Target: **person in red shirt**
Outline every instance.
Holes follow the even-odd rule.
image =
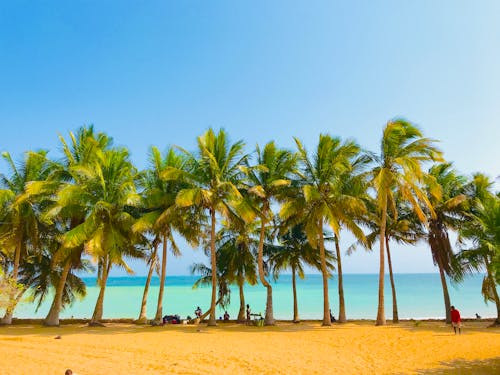
[[[453,306],[451,306],[451,318],[452,324],[455,334],[457,333],[457,327],[458,329],[458,333],[461,334],[461,319],[460,312]]]

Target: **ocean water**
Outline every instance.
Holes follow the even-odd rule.
[[[405,319],[444,318],[444,304],[439,274],[395,274],[399,317]],[[167,276],[163,305],[163,314],[178,314],[184,318],[188,315],[194,316],[194,309],[199,305],[203,311],[210,306],[211,287],[191,288],[198,276]],[[137,318],[139,311],[146,277],[110,277],[106,290],[104,306],[104,318]],[[347,319],[376,319],[378,291],[378,274],[347,274],[343,277]],[[461,312],[463,317],[475,317],[475,312],[484,317],[495,317],[496,311],[494,304],[485,304],[480,293],[483,275],[473,275],[457,286],[449,285],[451,301]],[[301,319],[321,319],[323,302],[321,275],[306,275],[305,280],[298,279],[297,287],[299,314]],[[291,275],[282,275],[278,281],[273,283],[273,303],[275,319],[293,319],[293,303]],[[87,285],[87,296],[64,310],[61,315],[62,318],[91,318],[99,290],[95,278],[84,278]],[[250,304],[252,312],[265,314],[266,289],[261,285],[247,286],[245,288],[246,303]],[[50,308],[51,300],[50,295],[37,312],[33,303],[25,301],[16,309],[15,316],[22,318],[44,318]],[[159,278],[153,278],[148,297],[147,308],[148,317],[154,317],[159,287]],[[338,313],[338,299],[337,278],[333,276],[329,283],[330,304],[335,317]],[[227,310],[232,318],[236,318],[239,307],[239,296],[237,287],[231,289],[231,303]],[[389,280],[387,276],[385,283],[385,297],[386,319],[392,318],[392,300]],[[220,309],[216,312],[218,317],[223,315],[224,311]]]

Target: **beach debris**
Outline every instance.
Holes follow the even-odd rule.
[[[62,336],[58,335],[53,338],[55,339],[62,339]]]

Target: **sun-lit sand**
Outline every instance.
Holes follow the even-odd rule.
[[[469,361],[492,360],[493,366],[497,365],[500,354],[500,328],[487,328],[488,322],[466,322],[461,336],[454,336],[450,327],[441,322],[423,322],[419,324],[408,322],[376,328],[372,322],[354,322],[327,328],[313,321],[299,324],[280,323],[275,327],[263,327],[243,326],[232,323],[221,324],[217,327],[174,325],[162,327],[140,326],[113,323],[104,328],[90,328],[82,324],[65,325],[59,328],[43,328],[38,325],[15,325],[11,327],[0,327],[0,343],[1,347],[0,374],[64,374],[65,368],[70,368],[79,375],[118,374],[333,374],[358,374],[417,373],[445,366],[469,366]],[[59,334],[62,339],[55,339]]]

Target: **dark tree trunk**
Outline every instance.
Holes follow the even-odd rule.
[[[214,208],[210,208],[211,220],[211,241],[210,245],[211,252],[210,257],[211,255],[212,280],[212,289],[210,311],[210,315],[208,323],[208,326],[216,326],[216,315],[215,311],[216,307],[217,287],[217,268],[216,259],[215,238],[216,214]]]
[[[237,320],[240,324],[246,321],[245,312],[245,305],[244,288],[243,290],[244,285],[244,281],[242,276],[240,274],[238,281],[240,304]]]
[[[100,290],[99,294],[94,311],[91,321],[90,320],[89,325],[94,326],[102,326],[101,322],[103,315],[103,306],[105,291],[107,280],[111,266],[111,262],[108,260],[106,260],[106,264],[103,265],[103,273],[100,285]]]
[[[141,303],[141,308],[139,316],[135,323],[139,324],[147,324],[147,301],[149,289],[156,261],[157,253],[157,245],[155,245],[152,256],[151,263],[149,268],[146,282]]]
[[[446,323],[451,325],[451,314],[450,310],[451,304],[446,279],[445,272],[439,260],[437,262],[442,286],[444,299]]]
[[[265,220],[261,218],[261,224],[259,241],[258,254],[258,264],[259,278],[262,284],[266,287],[267,292],[266,305],[265,318],[264,325],[274,325],[275,323],[273,312],[272,287],[265,277],[263,265],[263,250],[265,235]],[[263,216],[267,215],[267,210],[264,210]]]
[[[387,197],[388,196],[384,195],[382,204],[381,217],[379,238],[380,242],[379,261],[379,278],[378,305],[377,314],[376,325],[385,325],[386,323],[385,315],[384,296],[384,276],[385,272],[384,267],[384,258],[385,256],[384,241],[386,229],[387,211]]]
[[[67,277],[71,269],[72,264],[69,258],[64,266],[62,274],[56,289],[56,292],[50,309],[43,323],[46,326],[60,326],[59,317],[62,305],[62,300],[64,289],[66,283]]]
[[[339,316],[338,323],[345,323],[346,321],[345,302],[344,298],[343,279],[341,257],[339,241],[336,235],[335,238],[335,243],[337,260],[338,272],[338,283],[339,305]]]
[[[294,323],[298,323],[301,321],[300,320],[298,312],[297,293],[296,286],[296,270],[294,266],[292,266],[292,280],[293,300],[293,311],[294,309],[293,316],[293,321]]]
[[[321,267],[323,286],[323,296],[324,302],[323,321],[322,326],[331,326],[330,309],[329,305],[328,284],[329,274],[327,269],[325,251],[324,245],[323,226],[323,221],[321,218],[318,224],[319,242],[320,253]]]
[[[167,243],[168,245],[167,235],[163,236],[162,256],[162,260],[159,291],[158,297],[156,314],[154,319],[157,324],[162,323],[163,311],[163,301],[164,289],[166,278],[167,254]]]
[[[392,264],[389,245],[389,239],[386,235],[385,239],[387,255],[390,278],[392,294],[393,310],[393,323],[399,323],[398,312],[395,283],[394,280],[392,268]]]

